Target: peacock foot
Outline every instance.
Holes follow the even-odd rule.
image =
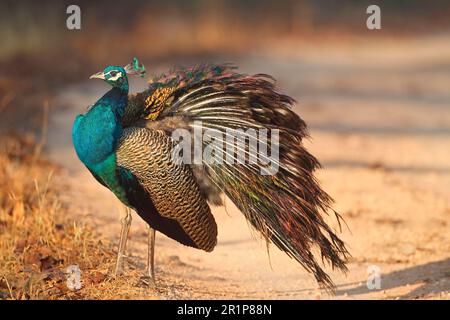
[[[151,288],[156,288],[156,283],[155,279],[147,275],[144,275],[140,277],[139,282],[144,285]]]

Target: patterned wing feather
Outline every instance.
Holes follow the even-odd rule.
[[[201,196],[198,185],[189,166],[172,162],[171,157],[173,144],[171,139],[164,132],[132,127],[124,130],[116,151],[118,166],[130,171],[133,176],[137,178],[140,185],[148,194],[157,212],[163,220],[168,219],[176,221],[181,227],[183,234],[169,226],[165,228],[155,220],[147,217],[153,212],[145,212],[145,208],[138,209],[138,213],[154,228],[183,243],[189,245],[186,241],[182,241],[181,237],[188,236],[194,244],[193,246],[208,251],[212,251],[216,244],[217,232],[217,227],[206,200]],[[138,203],[131,204],[135,207],[140,207]]]

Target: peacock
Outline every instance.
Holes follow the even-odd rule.
[[[72,132],[73,144],[78,157],[98,182],[110,190],[123,203],[125,215],[121,217],[121,230],[117,260],[114,272],[117,276],[124,272],[125,247],[131,222],[131,210],[135,211],[149,226],[148,260],[146,274],[149,283],[155,283],[154,260],[155,232],[160,232],[184,245],[211,252],[217,244],[217,226],[209,205],[222,205],[224,194],[237,206],[251,226],[258,231],[267,244],[272,243],[296,261],[314,276],[321,288],[334,291],[334,284],[330,277],[322,268],[313,252],[317,248],[323,262],[327,261],[331,266],[345,272],[349,254],[344,243],[324,220],[324,214],[333,213],[341,226],[342,217],[332,208],[333,200],[320,186],[313,173],[320,166],[319,161],[305,149],[301,139],[308,136],[306,124],[292,109],[294,99],[277,91],[274,78],[265,74],[248,75],[237,72],[237,67],[231,64],[204,64],[193,67],[175,69],[166,74],[156,75],[149,80],[147,90],[129,95],[128,75],[145,75],[145,67],[135,58],[126,67],[110,66],[90,77],[106,81],[112,88],[82,115],[76,116]],[[247,160],[253,156],[255,149],[236,140],[224,139],[214,146],[222,146],[229,160],[242,160],[215,162],[207,157],[193,163],[185,160],[189,148],[202,150],[211,147],[212,139],[195,140],[204,132],[222,133],[239,132],[250,129],[276,131],[279,141],[256,141],[266,148],[276,147],[276,172],[267,172],[267,161],[243,161],[242,154]],[[182,130],[183,139],[175,139],[174,134]],[[181,142],[188,142],[188,148],[180,149]]]

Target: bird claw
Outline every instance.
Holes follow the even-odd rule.
[[[125,255],[119,255],[116,264],[113,274],[114,277],[120,276],[120,275],[124,274],[124,270],[125,258],[127,258],[127,256]]]
[[[140,277],[140,283],[144,284],[145,286],[152,287],[156,288],[156,284],[155,279],[149,276],[145,275]]]
[[[124,269],[122,268],[116,268],[112,274],[113,277],[115,278],[124,274]]]

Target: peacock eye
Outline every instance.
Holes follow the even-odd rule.
[[[115,75],[116,77],[117,72],[115,71],[110,71],[110,76],[114,77]]]

